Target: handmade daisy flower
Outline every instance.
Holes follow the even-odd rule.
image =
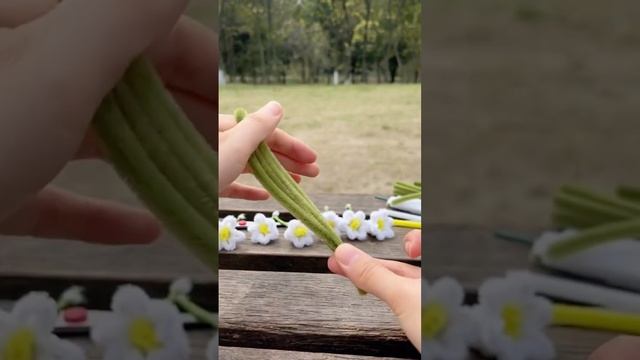
[[[57,316],[57,309],[56,302],[44,292],[32,292],[18,300],[10,313],[0,312],[0,360],[38,360],[42,359],[59,360],[78,360],[85,359],[85,355],[81,349],[72,343],[60,339],[52,334]]]
[[[326,222],[336,233],[336,234],[341,235],[343,226],[343,220],[338,214],[333,211],[325,210],[322,214]]]
[[[487,354],[504,360],[532,360],[553,359],[555,355],[554,346],[545,333],[546,326],[550,325],[552,320],[552,305],[548,300],[535,295],[534,291],[527,284],[509,279],[492,278],[485,281],[479,289],[479,304],[473,307],[472,314],[476,324],[478,337],[474,345]]]
[[[82,304],[86,302],[86,299],[84,295],[84,288],[77,286],[72,286],[63,291],[58,300],[58,309],[64,309],[68,307]]]
[[[219,222],[219,250],[234,251],[237,243],[245,239],[245,235],[243,232],[236,229],[237,223],[237,219],[233,216],[229,215]]]
[[[288,222],[287,228],[284,234],[285,239],[289,240],[296,248],[301,248],[312,245],[314,241],[313,234],[303,223],[295,219]]]
[[[378,240],[382,240],[394,237],[393,225],[393,221],[386,209],[380,209],[376,211],[373,211],[370,215],[369,226],[369,230],[370,234],[374,236]]]
[[[369,223],[365,220],[366,215],[363,211],[359,211],[355,212],[351,210],[345,210],[342,217],[343,219],[343,230],[347,235],[350,240],[366,240],[369,229]]]
[[[263,213],[257,213],[254,217],[253,222],[249,223],[247,229],[250,234],[250,238],[253,243],[258,243],[264,245],[269,244],[272,240],[276,240],[279,236],[279,234],[276,221],[272,218],[267,218]]]
[[[131,285],[120,286],[113,297],[111,306],[112,310],[111,315],[93,326],[91,333],[92,340],[98,345],[104,348],[104,360],[141,360],[145,359],[162,360],[180,360],[189,358],[189,344],[180,314],[176,307],[168,301],[149,298],[141,288]]]
[[[452,278],[444,277],[437,280],[429,287],[425,280],[422,286],[424,295],[422,309],[422,359],[447,360],[467,359],[468,347],[472,339],[473,334],[470,320],[463,307],[464,292],[462,286]]]

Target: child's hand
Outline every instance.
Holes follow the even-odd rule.
[[[262,141],[266,140],[268,144],[285,168],[291,172],[295,180],[299,181],[301,176],[313,177],[318,175],[319,169],[316,163],[316,155],[314,151],[301,141],[276,128],[283,115],[283,109],[279,103],[272,101],[237,124],[233,116],[229,115],[219,115],[219,189],[221,196],[258,200],[266,199],[269,195],[265,190],[233,182],[241,173],[249,171],[247,163],[251,155]]]
[[[336,249],[335,253],[328,261],[328,267],[332,272],[349,278],[358,288],[376,296],[385,302],[399,319],[402,328],[413,345],[419,350],[421,349],[421,329],[420,325],[421,313],[421,268],[399,262],[375,259],[350,244],[343,244]],[[421,231],[415,230],[408,233],[405,239],[405,250],[410,257],[414,258],[421,255]]]
[[[144,51],[153,60],[165,83],[199,130],[208,136],[209,143],[217,142],[214,119],[217,114],[217,37],[205,27],[181,16],[188,0],[148,0],[126,1],[100,0],[0,0],[0,112],[0,219],[0,234],[30,235],[107,243],[149,242],[158,236],[160,229],[158,221],[147,212],[104,201],[80,197],[47,185],[69,161],[79,158],[100,158],[102,154],[90,129],[91,120],[102,99],[112,89],[132,60]]]

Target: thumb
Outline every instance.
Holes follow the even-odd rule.
[[[249,115],[229,130],[230,136],[229,142],[233,145],[238,157],[243,160],[242,163],[246,162],[262,141],[266,140],[275,130],[283,114],[282,106],[277,101],[271,101],[257,111]]]
[[[374,295],[384,301],[393,309],[398,294],[400,294],[399,289],[401,282],[398,276],[385,267],[376,259],[372,257],[350,244],[342,244],[335,250],[335,258],[343,271],[344,275],[352,281],[358,288]]]

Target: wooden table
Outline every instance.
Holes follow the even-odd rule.
[[[495,238],[493,234],[494,230],[475,226],[466,226],[443,224],[429,224],[423,233],[424,249],[424,264],[423,275],[429,279],[433,279],[446,275],[456,278],[463,284],[471,298],[484,279],[496,276],[503,276],[509,270],[529,268],[529,247],[519,243],[510,242]],[[596,347],[615,336],[611,333],[570,328],[552,328],[547,331],[550,338],[554,341],[559,359],[576,360],[584,360]],[[528,232],[534,236],[539,232],[534,230]]]
[[[80,285],[85,287],[89,305],[94,309],[109,309],[111,297],[118,285],[130,283],[142,286],[151,297],[160,298],[166,297],[170,282],[177,277],[188,276],[194,281],[193,301],[209,309],[218,309],[217,282],[209,270],[203,266],[174,239],[166,235],[152,245],[111,247],[86,244],[77,242],[24,238],[0,237],[0,299],[15,299],[27,292],[37,290],[49,292],[54,298],[71,285]],[[192,352],[192,359],[205,360],[205,346],[214,334],[212,329],[200,326],[188,331]],[[63,331],[60,335],[82,346],[86,351],[89,359],[102,359],[101,350],[89,341],[86,334],[72,335]]]
[[[220,253],[220,340],[221,348],[220,359],[377,359],[420,358],[418,354],[403,334],[394,316],[384,303],[372,296],[360,296],[352,284],[343,278],[328,272],[326,263],[330,252],[324,244],[316,242],[313,246],[296,250],[286,239],[281,238],[266,246],[243,242],[235,251]],[[402,239],[408,230],[397,229],[395,238],[382,241],[349,241],[373,256],[403,261],[419,265],[420,261],[408,259],[404,252]],[[311,197],[320,208],[327,206],[340,213],[349,202],[355,210],[371,211],[384,207],[385,203],[369,195],[319,195]],[[220,200],[221,215],[245,213],[250,220],[257,211],[269,214],[274,210],[286,211],[272,201],[254,202],[231,200]]]

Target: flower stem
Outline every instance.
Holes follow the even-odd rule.
[[[393,191],[394,195],[400,195],[400,196],[418,192],[422,191],[421,190],[421,186],[417,184],[412,184],[404,182],[396,182],[393,186]]]
[[[272,218],[278,223],[286,227],[287,225],[288,227],[288,222],[286,222],[279,217],[278,215],[272,214]]]
[[[563,326],[570,326],[588,329],[603,330],[623,333],[635,335],[640,335],[640,315],[614,311],[598,308],[569,305],[554,305],[552,313],[553,319],[552,321],[554,325]]]
[[[415,229],[421,229],[421,222],[415,221],[403,220],[393,219],[393,226],[400,227]]]
[[[598,226],[582,231],[576,235],[558,242],[550,246],[547,251],[547,256],[552,259],[557,260],[570,255],[604,243],[630,237],[640,236],[640,219],[632,219]]]
[[[390,205],[398,205],[411,200],[418,199],[421,197],[421,192],[415,192],[417,193],[412,193],[404,195],[401,196],[391,201]]]
[[[189,297],[185,295],[177,295],[169,297],[171,298],[169,299],[181,308],[188,313],[192,315],[199,321],[210,325],[215,328],[219,327],[218,326],[218,322],[214,313],[210,312],[191,301]]]
[[[617,195],[622,198],[635,203],[640,203],[640,188],[638,187],[633,186],[621,185],[616,190]]]

